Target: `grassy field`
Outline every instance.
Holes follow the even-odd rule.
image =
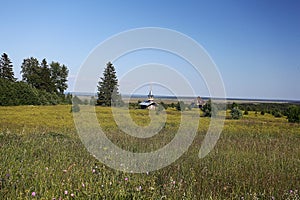
[[[289,124],[285,118],[276,118],[271,115],[262,115],[251,112],[240,120],[226,119],[224,128],[218,143],[210,154],[203,159],[198,159],[198,153],[209,124],[209,118],[201,118],[196,138],[188,151],[173,164],[160,170],[142,174],[135,174],[122,172],[109,168],[90,155],[81,142],[75,128],[70,106],[20,106],[16,107],[0,107],[0,199],[300,199],[300,124]],[[180,120],[180,112],[170,109],[166,111],[168,115],[166,124],[160,134],[148,139],[134,139],[121,133],[118,129],[108,108],[97,107],[96,110],[99,122],[110,139],[121,147],[133,151],[149,151],[163,146],[173,138],[178,128]],[[136,124],[143,125],[149,123],[148,110],[131,110],[131,115]],[[80,112],[86,112],[83,105]],[[193,111],[187,111],[183,114],[188,114]]]

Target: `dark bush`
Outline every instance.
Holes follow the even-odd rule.
[[[83,104],[83,101],[79,98],[80,97],[74,96],[72,100],[73,104]]]
[[[183,101],[179,101],[176,105],[176,109],[179,111],[184,111],[185,109],[185,105]]]
[[[204,117],[207,117],[216,116],[218,112],[218,108],[219,109],[217,105],[212,103],[210,98],[202,107],[201,109],[203,112]]]
[[[71,112],[79,112],[80,110],[80,108],[78,104],[73,104],[71,108]]]
[[[300,107],[295,105],[293,105],[289,107],[287,113],[287,118],[289,122],[294,123],[299,123],[300,121]]]
[[[65,103],[69,103],[69,99],[67,98],[71,95],[64,96],[66,95],[60,95],[54,92],[52,93],[37,89],[31,86],[26,83],[21,81],[17,82],[13,82],[3,79],[0,78],[0,106],[4,106],[25,105],[53,105]]]
[[[278,118],[282,117],[282,115],[279,111],[275,111],[272,113],[274,117]]]
[[[161,101],[159,105],[163,106],[164,109],[167,109],[168,107],[168,105]]]
[[[90,105],[95,106],[97,101],[96,100],[94,96],[92,96],[89,102]]]
[[[239,107],[233,107],[230,113],[233,120],[234,119],[238,119],[242,118],[242,113],[240,109],[237,108]]]
[[[165,109],[163,105],[161,104],[162,103],[158,104],[158,106],[156,110],[156,114],[159,114]]]

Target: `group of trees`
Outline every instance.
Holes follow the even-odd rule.
[[[21,66],[22,80],[37,89],[44,90],[44,91],[52,93],[53,92],[58,94],[59,95],[63,95],[65,90],[66,90],[68,85],[67,84],[68,70],[66,66],[61,64],[57,62],[51,62],[49,66],[46,60],[47,59],[43,59],[40,64],[39,61],[35,58],[31,57],[31,58],[24,59],[22,64]]]
[[[14,76],[13,65],[7,54],[3,53],[0,59],[0,105],[45,105],[52,104],[52,105],[64,103],[71,103],[72,95],[65,95],[64,93],[67,88],[67,84],[68,70],[66,66],[62,65],[57,62],[52,62],[49,66],[45,58],[41,63],[35,58],[31,57],[23,60],[21,67],[22,81],[18,81]]]
[[[240,105],[239,103],[239,108],[244,111],[244,113],[246,116],[249,111],[253,111],[257,113],[260,112],[261,114],[265,114],[266,113],[274,115],[276,117],[280,117],[287,114],[288,108],[291,104],[286,103],[282,104],[284,103],[241,103]]]
[[[257,116],[258,112],[262,115],[265,115],[265,113],[271,114],[275,117],[280,118],[278,117],[286,116],[289,122],[295,123],[299,123],[300,121],[300,106],[298,105],[287,103],[281,104],[283,103],[259,103],[261,104],[245,103],[239,104],[239,105],[234,102],[228,107],[231,109],[231,115],[233,119],[240,119],[243,115],[248,115],[250,111],[254,111]],[[244,111],[243,113],[241,112]]]

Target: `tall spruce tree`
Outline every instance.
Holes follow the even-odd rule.
[[[41,82],[40,80],[39,90],[40,89],[44,90],[48,92],[53,92],[55,91],[55,87],[53,82],[51,78],[51,72],[49,67],[45,58],[41,61],[39,73],[40,78]]]
[[[3,53],[0,59],[0,78],[6,79],[13,82],[17,80],[16,79],[14,76],[13,67],[12,63],[9,58],[7,54],[5,53]]]
[[[99,82],[98,85],[98,96],[97,103],[98,105],[109,106],[114,106],[117,104],[121,103],[121,96],[119,95],[118,88],[118,80],[116,74],[115,68],[111,62],[108,62],[105,69],[103,73],[103,77],[101,77]]]

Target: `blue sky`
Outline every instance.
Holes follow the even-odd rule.
[[[169,0],[161,1],[72,1],[63,0],[59,1],[54,0],[50,1],[12,1],[0,1],[1,5],[0,53],[7,52],[14,65],[15,75],[20,79],[20,67],[23,59],[33,56],[41,60],[45,57],[48,62],[57,61],[68,66],[70,70],[69,79],[69,91],[72,91],[74,79],[81,65],[90,53],[97,45],[113,35],[133,28],[150,27],[161,27],[176,30],[192,38],[205,48],[217,66],[223,79],[228,97],[282,99],[300,99],[300,86],[299,82],[300,68],[300,1],[268,1],[264,0],[256,1],[173,1]],[[130,70],[130,65],[121,69],[122,65],[129,65],[120,59],[115,65],[118,75],[122,76],[125,70]],[[209,95],[205,89],[197,91],[202,96]],[[195,83],[194,76],[185,77]],[[152,61],[148,57],[145,61]],[[180,72],[180,66],[176,69]],[[140,63],[144,62],[141,58]]]

